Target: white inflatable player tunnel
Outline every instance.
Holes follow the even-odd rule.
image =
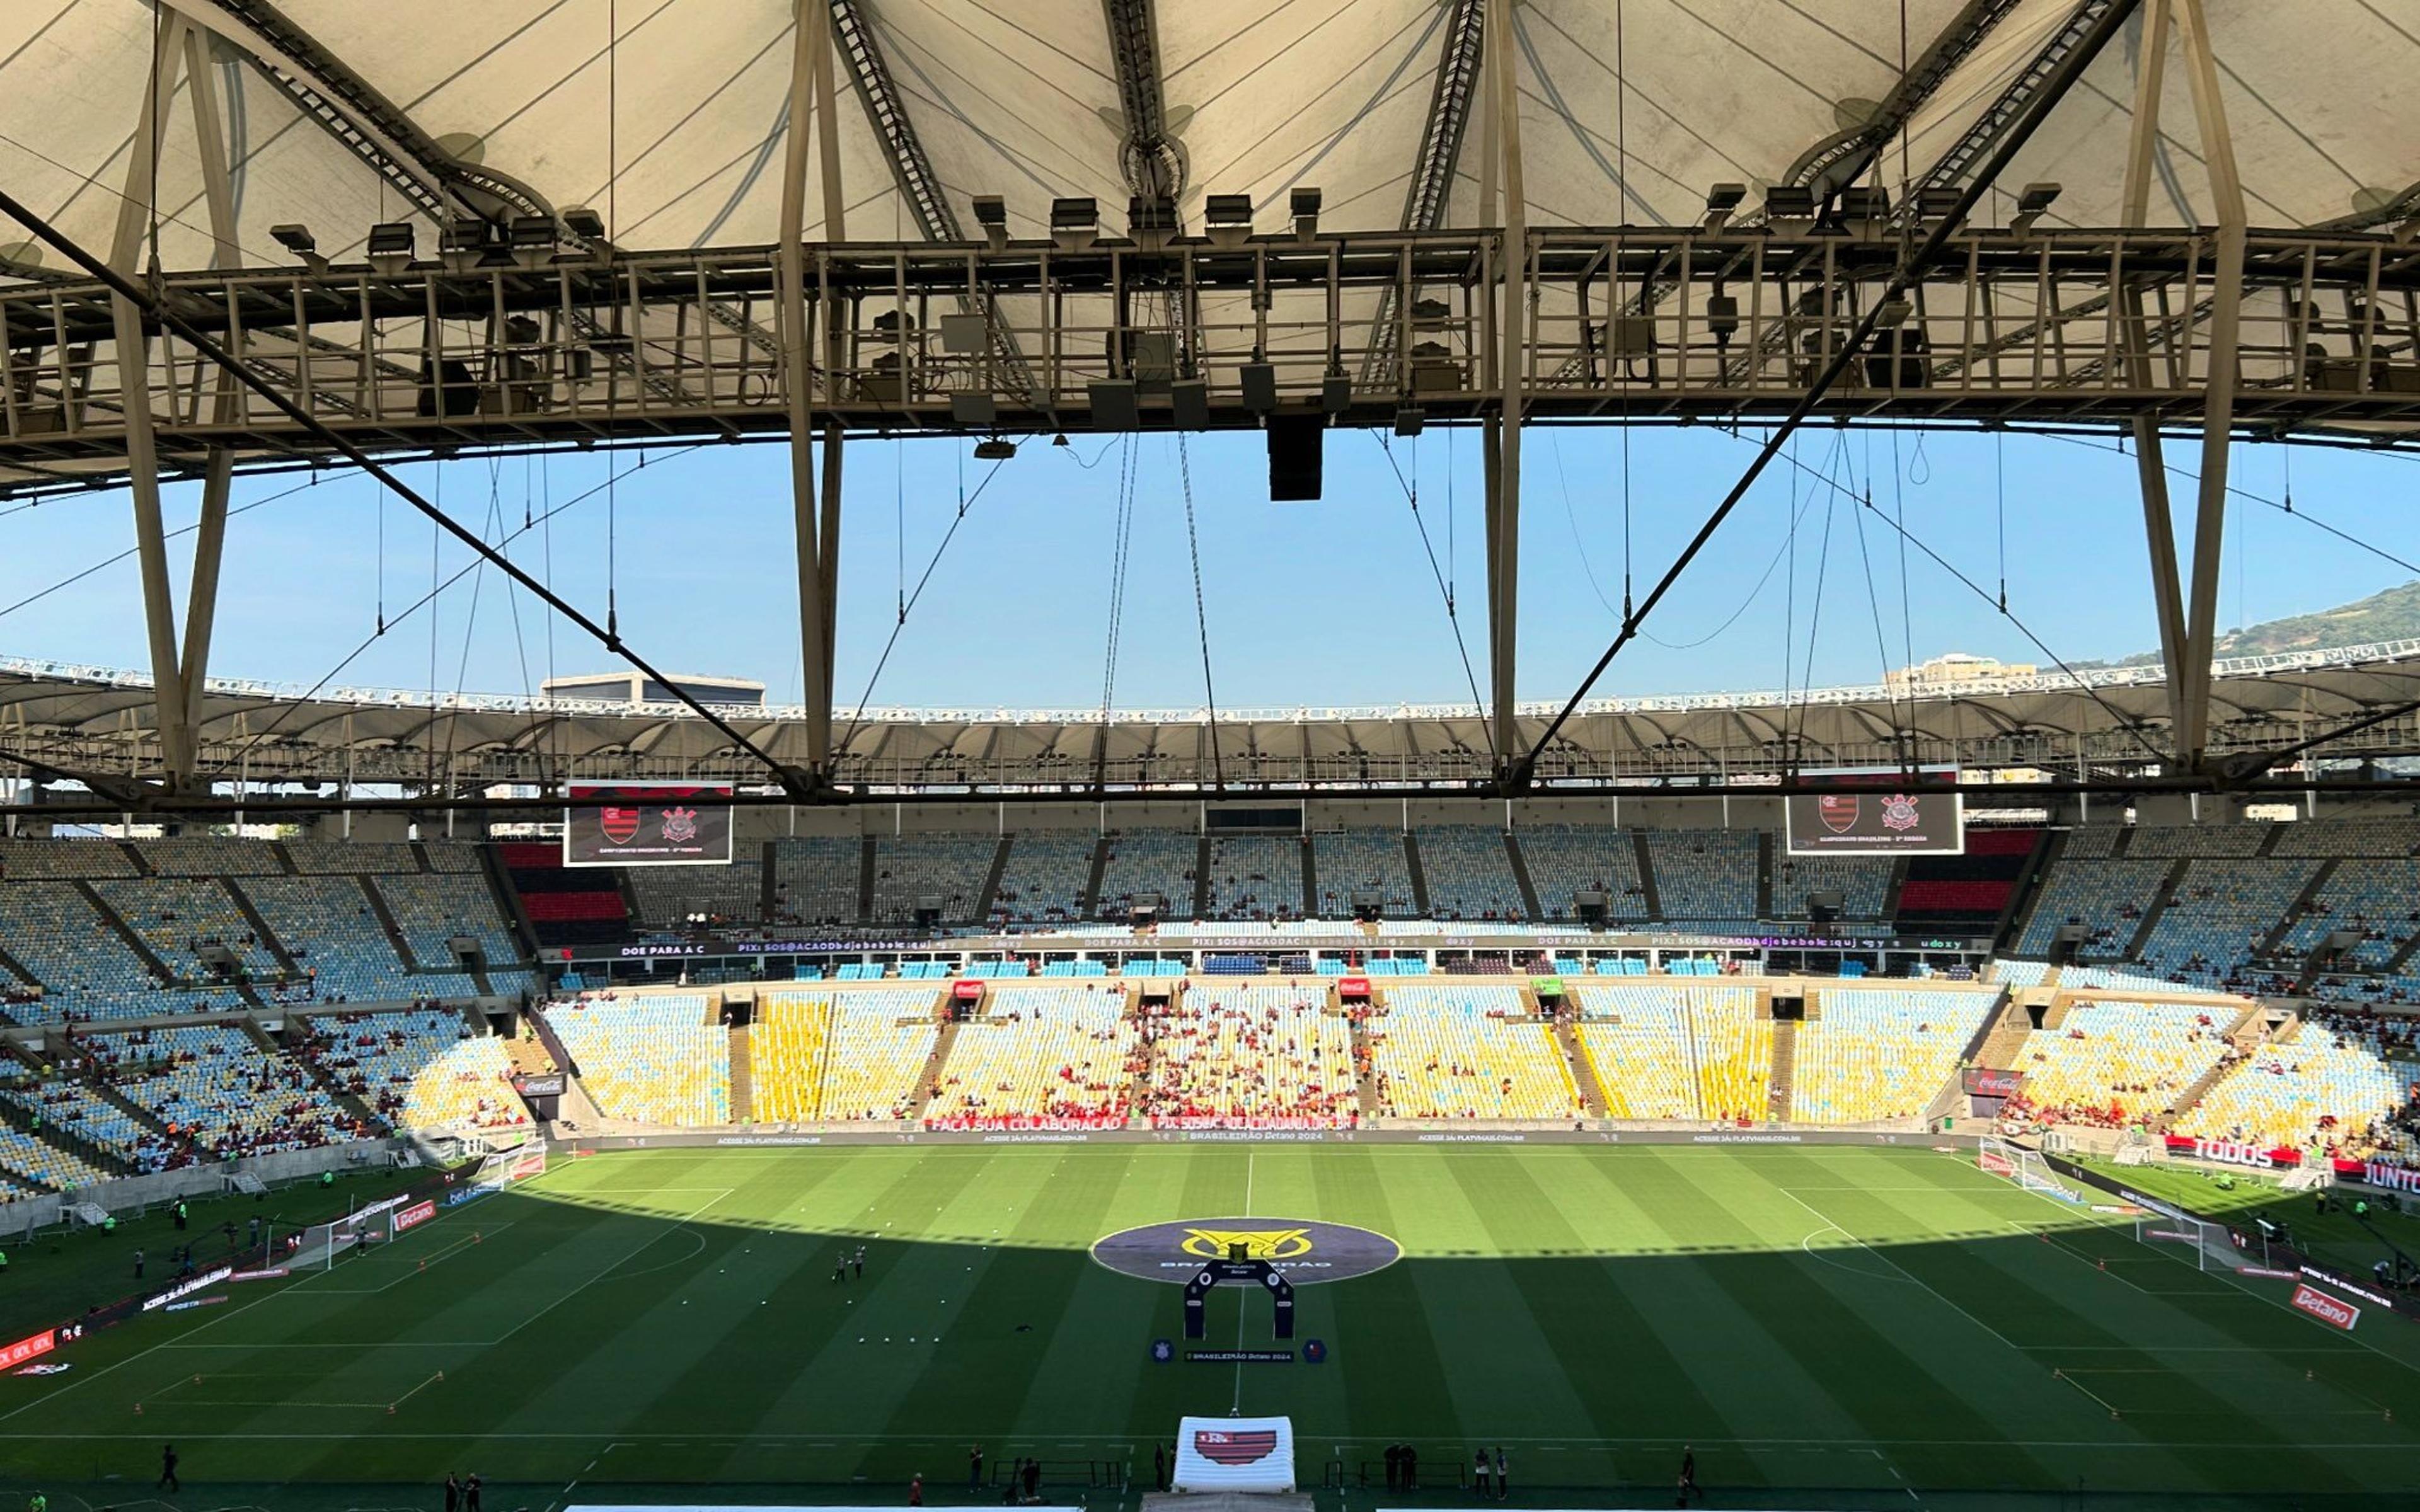
[[[1294,1436],[1289,1417],[1233,1418],[1184,1417],[1181,1421],[1171,1486],[1177,1491],[1289,1492],[1295,1489]]]

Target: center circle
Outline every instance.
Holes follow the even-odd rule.
[[[1266,1262],[1295,1287],[1350,1279],[1380,1271],[1402,1257],[1402,1248],[1394,1240],[1366,1228],[1324,1221],[1255,1217],[1218,1217],[1159,1223],[1118,1231],[1097,1240],[1092,1247],[1093,1258],[1112,1272],[1147,1280],[1184,1286],[1201,1272],[1203,1261],[1234,1258]]]

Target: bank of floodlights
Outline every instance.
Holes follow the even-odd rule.
[[[373,269],[382,274],[392,275],[403,271],[415,256],[416,228],[411,222],[379,223],[370,228],[365,244],[366,256]]]
[[[1002,196],[975,196],[972,201],[973,215],[990,251],[997,253],[1006,250],[1009,239],[1005,205]]]
[[[1099,222],[1096,200],[1090,197],[1062,197],[1053,200],[1050,214],[1050,234],[1055,244],[1064,252],[1082,252],[1092,247],[1098,239]]]
[[[2017,213],[2011,220],[2009,229],[2012,234],[2021,235],[2028,233],[2039,219],[2060,195],[2063,187],[2055,182],[2035,182],[2025,186],[2018,196]]]

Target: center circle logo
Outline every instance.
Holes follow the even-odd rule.
[[[1264,1261],[1295,1286],[1344,1280],[1373,1273],[1401,1257],[1401,1246],[1392,1239],[1366,1228],[1314,1220],[1224,1217],[1155,1224],[1115,1232],[1099,1239],[1092,1247],[1093,1258],[1109,1270],[1143,1279],[1184,1285],[1200,1273],[1204,1260]]]

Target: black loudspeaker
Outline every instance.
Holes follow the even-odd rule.
[[[1267,426],[1270,499],[1279,501],[1315,501],[1322,497],[1324,430],[1322,418],[1314,416],[1272,416]]]

